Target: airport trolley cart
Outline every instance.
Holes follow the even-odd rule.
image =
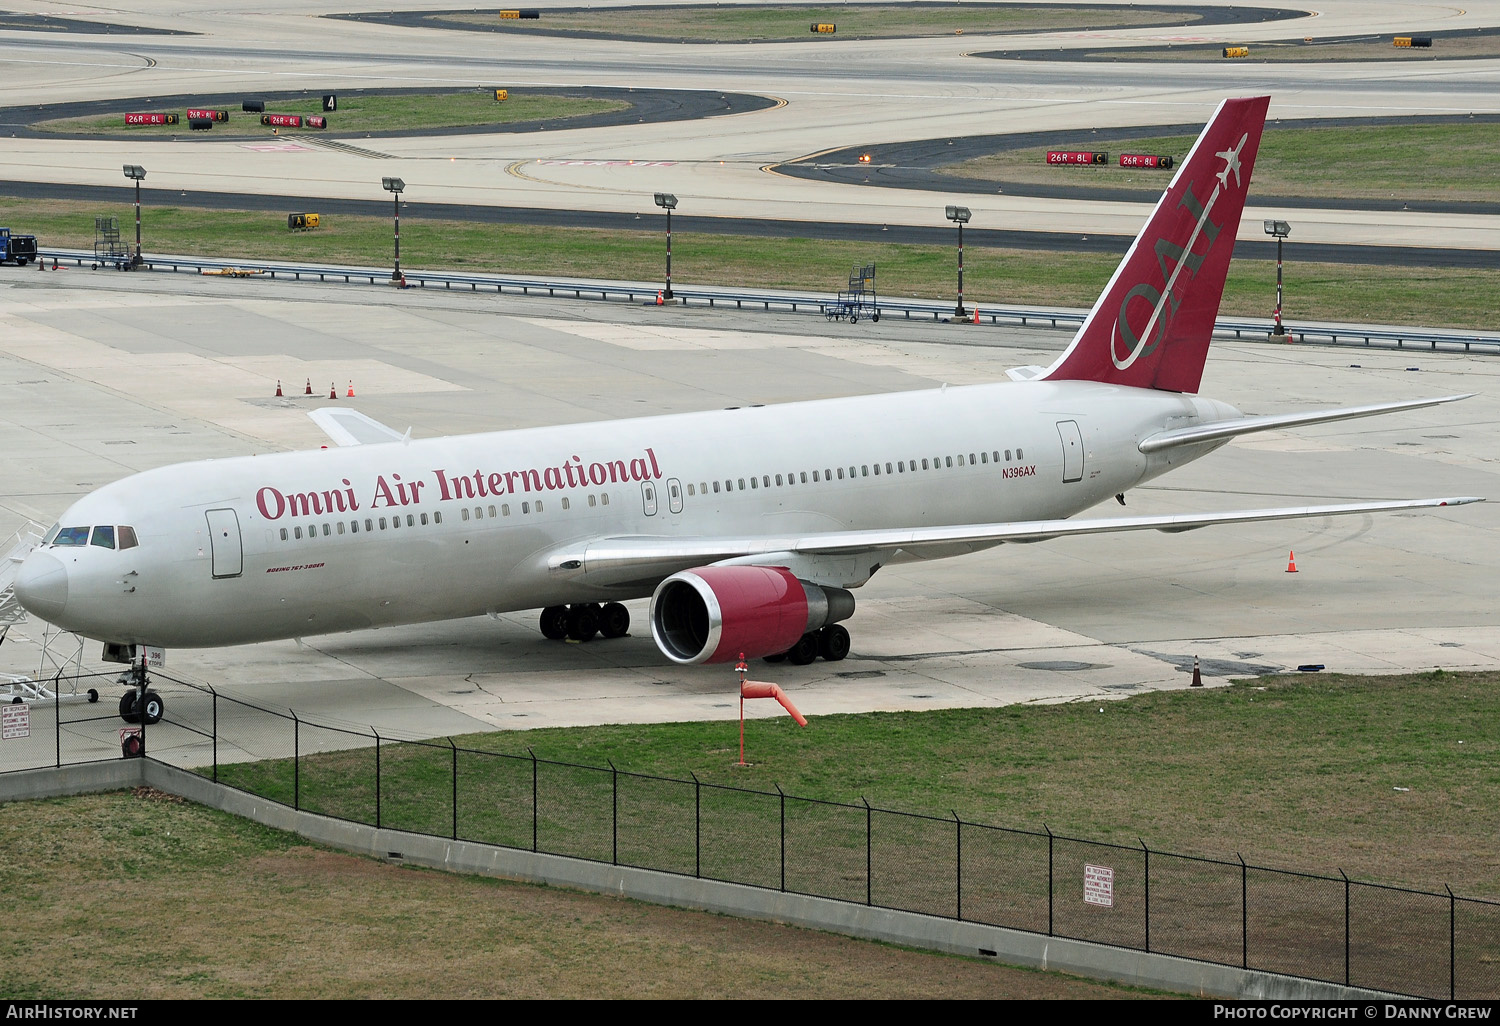
[[[876,285],[876,264],[852,267],[849,275],[847,288],[839,292],[837,300],[822,307],[827,320],[847,320],[851,323],[857,323],[861,316],[867,316],[876,323],[880,318]]]
[[[124,271],[130,269],[132,258],[128,246],[121,241],[117,217],[95,216],[95,232],[93,269],[105,266],[113,265],[118,270]]]

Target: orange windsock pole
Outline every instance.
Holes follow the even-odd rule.
[[[735,669],[740,676],[740,759],[736,765],[743,767],[748,765],[744,757],[744,699],[770,698],[776,700],[792,717],[800,726],[807,727],[807,721],[791,702],[782,689],[773,683],[746,681],[744,676],[749,668],[742,653]]]

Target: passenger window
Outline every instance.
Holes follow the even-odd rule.
[[[537,513],[541,513],[543,510],[543,505],[542,500],[537,500],[536,505],[535,503]]]
[[[807,472],[800,472],[800,482],[805,485],[808,481]]]
[[[1006,463],[1011,462],[1012,458],[1011,450],[1005,450],[1005,459]]]
[[[345,526],[343,522],[338,522],[336,525],[336,533],[341,536],[345,533]]]
[[[373,519],[367,518],[364,522],[364,528],[366,532],[371,532],[374,530]]]
[[[433,513],[433,520],[434,524],[442,524],[442,513],[439,511]]]
[[[387,518],[381,517],[378,522],[380,530],[387,530]]]
[[[758,479],[753,476],[750,480],[750,484],[752,489],[759,488]]]
[[[350,522],[350,533],[359,533],[360,526],[359,525],[359,521],[355,520]]]
[[[280,539],[284,542],[288,540],[288,530],[285,528],[280,528]]]
[[[588,505],[594,508],[597,504],[596,496],[593,494],[589,494],[588,499]],[[692,494],[693,485],[689,485],[689,494]]]
[[[783,486],[784,483],[782,474],[777,474],[775,480],[777,487]]]
[[[717,480],[713,484],[713,490],[715,494],[720,493],[720,486]]]
[[[113,526],[96,526],[93,530],[91,545],[111,549],[115,549],[115,530]]]
[[[475,520],[482,519],[484,514],[482,507],[475,507],[473,511],[473,516]]]
[[[401,526],[401,517],[398,515],[391,517],[391,525],[392,529],[399,529]],[[382,526],[384,526],[384,522],[382,520]]]
[[[299,525],[294,528],[294,538],[301,541],[302,535],[302,529]]]
[[[406,514],[406,525],[409,527],[415,527],[415,516],[411,514]]]
[[[972,466],[976,464],[975,453],[971,452],[968,456],[968,464]]]
[[[562,507],[565,511],[566,510],[570,509],[570,501],[568,497],[563,497],[561,501]]]
[[[945,466],[950,469],[953,465],[952,457],[945,457]]]
[[[905,461],[898,461],[897,466],[898,473],[905,473]]]
[[[87,545],[90,534],[90,527],[73,527],[61,529],[54,539],[53,544],[57,546],[82,546]]]
[[[609,497],[607,493],[601,493],[601,505],[609,505]]]
[[[467,522],[470,518],[470,514],[469,509],[465,507],[461,509],[461,519]]]
[[[508,517],[510,514],[510,509],[508,504],[502,504],[501,507],[502,516]]]
[[[816,470],[813,473],[813,480],[815,483],[820,481],[820,472]]]
[[[488,513],[489,517],[494,518],[496,515],[496,509],[494,505],[490,505],[488,508]]]
[[[924,458],[922,461],[922,469],[925,470],[929,469],[929,464],[928,460]]]
[[[881,476],[881,465],[878,463],[873,465],[874,467],[874,476]]]
[[[322,525],[323,536],[328,537],[332,535],[331,527],[328,523]]]
[[[885,463],[885,472],[888,476],[892,471],[892,466],[890,462]]]
[[[831,468],[824,468],[824,481],[833,481],[833,472]]]
[[[992,452],[993,462],[998,463],[1000,462],[1000,454],[998,450]]]
[[[420,515],[420,522],[422,526],[427,526],[429,522],[428,514],[424,513]]]
[[[771,480],[769,475],[764,475],[762,479],[763,486],[769,488],[771,485]]]
[[[741,491],[745,490],[745,479],[738,479],[738,487]]]
[[[980,453],[980,458],[982,463],[988,463],[988,453],[984,453]]]
[[[695,488],[694,484],[690,483],[687,486],[687,494],[691,496],[695,495]],[[593,505],[593,498],[591,495],[590,500],[590,504]]]
[[[1016,451],[1018,461],[1024,460],[1024,452],[1019,447]]]
[[[521,506],[521,512],[524,514],[529,514],[530,510],[530,506],[529,502],[523,502]]]

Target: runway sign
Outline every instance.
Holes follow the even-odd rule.
[[[1103,165],[1109,163],[1109,153],[1102,151],[1047,151],[1047,163],[1053,165]]]
[[[1432,46],[1432,41],[1431,37],[1410,36],[1398,36],[1393,38],[1393,46],[1399,48],[1408,48],[1412,47],[1423,48],[1428,48]]]
[[[1222,52],[1224,58],[1240,58],[1249,56],[1249,50],[1248,46],[1234,46],[1230,47],[1225,47]]]
[[[1121,154],[1119,158],[1119,167],[1155,168],[1168,169],[1173,166],[1173,158],[1169,155],[1133,154]]]
[[[836,25],[833,23],[813,23],[809,30],[814,33],[831,34],[836,33]]]
[[[242,102],[242,112],[248,112],[259,113],[264,112],[265,108],[264,100],[246,100]]]
[[[301,115],[287,114],[262,114],[260,121],[261,125],[283,127],[301,127],[303,119]]]
[[[508,90],[504,89],[494,89],[494,97],[497,102],[502,102],[508,99]]]
[[[179,123],[179,116],[174,113],[126,113],[125,118],[126,126],[137,125],[170,125]]]
[[[215,122],[227,122],[229,113],[227,110],[215,109],[190,108],[186,111],[186,115],[190,121],[194,119],[204,119]]]
[[[295,213],[288,215],[288,228],[292,231],[302,231],[320,228],[320,214],[315,212]]]
[[[534,20],[539,19],[539,10],[531,9],[526,10],[500,10],[499,17],[503,20],[513,20],[517,19],[530,20]]]
[[[188,122],[190,130],[196,131],[211,130],[214,124],[213,119],[189,117]]]
[[[320,115],[308,115],[303,120],[303,127],[315,129],[326,129],[327,125],[327,119]]]
[[[322,97],[322,110],[325,112],[335,112],[337,109],[337,99],[336,94],[324,94]]]

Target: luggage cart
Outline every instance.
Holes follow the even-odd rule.
[[[847,288],[839,292],[838,297],[833,303],[824,305],[825,318],[829,320],[847,320],[851,323],[857,323],[861,316],[869,316],[873,322],[878,322],[880,315],[876,285],[876,264],[852,267],[849,275]]]
[[[118,270],[128,270],[131,266],[132,258],[127,246],[122,243],[117,218],[111,217],[95,216],[94,260],[92,269],[112,265]]]

